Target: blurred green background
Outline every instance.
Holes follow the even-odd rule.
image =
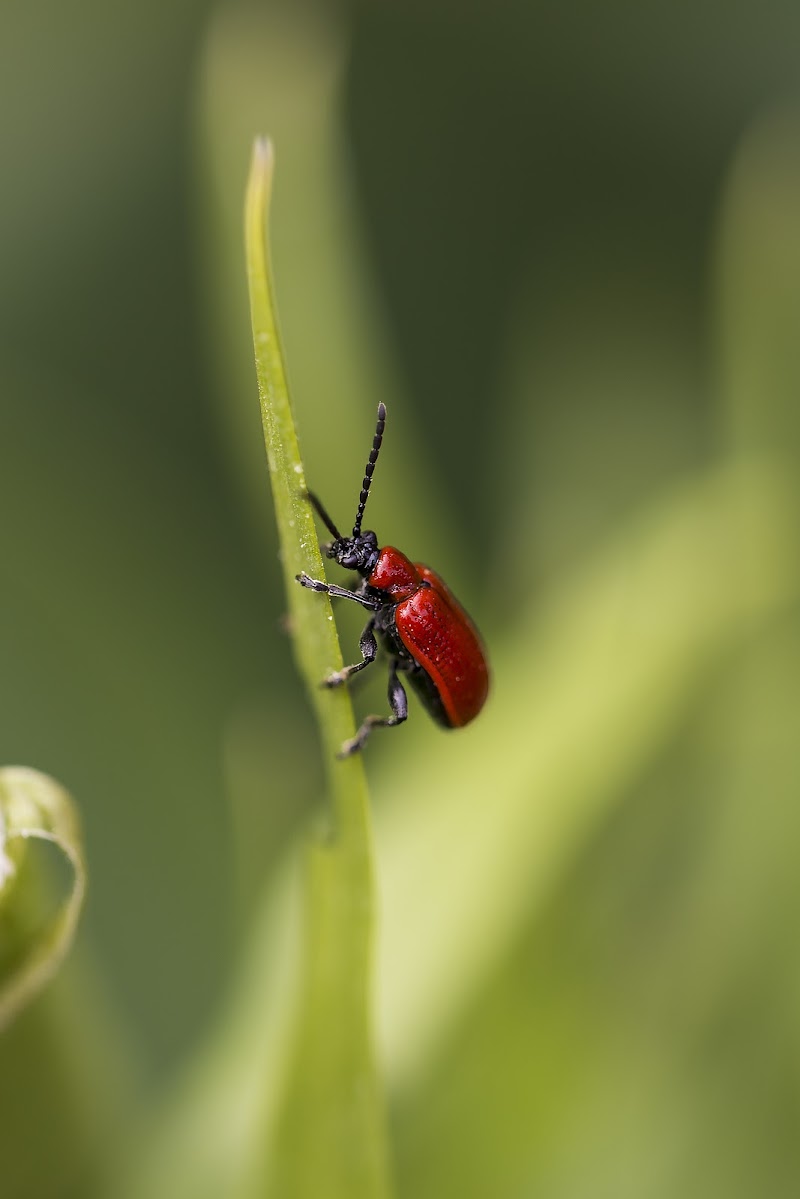
[[[92,887],[78,953],[58,983],[0,1040],[0,1156],[4,1199],[112,1194],[96,1163],[157,1105],[203,1039],[226,993],[262,887],[321,800],[322,772],[312,720],[291,660],[255,386],[241,236],[242,196],[253,135],[270,133],[278,152],[272,231],[279,310],[308,478],[342,524],[353,510],[379,397],[390,419],[368,520],[382,539],[439,568],[481,625],[495,669],[492,704],[474,729],[446,738],[421,714],[369,746],[382,896],[379,1014],[399,1197],[795,1197],[800,1187],[800,629],[798,551],[800,435],[800,11],[796,4],[554,4],[480,0],[229,3],[12,3],[3,6],[0,48],[0,761],[45,769],[69,787],[83,812]],[[381,677],[357,690],[358,713],[385,703]],[[344,655],[354,657],[359,615],[341,612]]]

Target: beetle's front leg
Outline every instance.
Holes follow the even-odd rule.
[[[380,605],[373,600],[357,592],[321,581],[313,579],[304,572],[295,576],[297,581],[304,587],[319,592],[327,593],[331,596],[349,599],[372,611],[376,610]]]
[[[343,684],[353,675],[374,662],[377,655],[377,644],[373,630],[375,621],[374,616],[368,623],[362,633],[359,642],[359,647],[362,654],[362,661],[345,667],[340,671],[331,674],[323,680],[322,686],[332,688]]]

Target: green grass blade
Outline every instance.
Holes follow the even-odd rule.
[[[0,1031],[8,1024],[53,977],[71,946],[83,904],[86,882],[85,860],[76,809],[70,796],[50,777],[25,767],[0,769]],[[65,857],[71,869],[71,881],[62,900],[56,901],[37,870],[31,868],[32,842],[51,842]]]
[[[259,1172],[255,1191],[290,1199],[371,1199],[388,1194],[385,1118],[373,1048],[372,1007],[374,892],[371,835],[365,777],[360,757],[337,762],[335,752],[354,731],[352,708],[344,688],[334,692],[320,689],[319,680],[343,664],[328,596],[306,592],[294,580],[301,569],[318,578],[324,574],[292,416],[274,304],[266,224],[272,184],[273,156],[270,142],[258,140],[254,150],[245,211],[248,278],[259,393],[296,656],[319,721],[331,796],[333,825],[330,839],[310,845],[306,861],[302,978],[284,1099],[274,1127],[268,1131],[269,1159]]]
[[[263,426],[271,479],[295,653],[320,724],[338,822],[348,824],[351,818],[362,819],[348,798],[358,788],[366,799],[363,772],[357,759],[342,768],[332,763],[337,749],[354,731],[352,709],[346,690],[326,691],[318,686],[324,675],[343,665],[328,596],[310,594],[298,586],[295,576],[302,570],[317,578],[325,575],[311,508],[305,496],[306,484],[291,408],[273,294],[269,245],[266,228],[272,183],[273,154],[270,142],[259,140],[255,145],[246,201],[246,231],[248,274],[256,367]]]

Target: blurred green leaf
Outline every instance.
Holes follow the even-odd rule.
[[[478,972],[476,947],[464,939],[460,954],[476,973],[459,996],[446,962],[435,999],[444,1011],[425,1028],[432,1056],[420,1061],[418,1009],[431,1012],[427,992],[410,1011],[400,962],[385,971],[385,1023],[394,1040],[400,1011],[416,1022],[410,1055],[417,1068],[400,1097],[396,1140],[403,1192],[420,1196],[544,1193],[564,1199],[591,1192],[627,1196],[790,1194],[799,1164],[791,1114],[797,1110],[797,969],[794,945],[800,899],[797,870],[798,556],[797,418],[800,185],[797,115],[782,111],[759,122],[745,140],[726,193],[718,270],[723,430],[737,457],[668,492],[632,528],[620,528],[590,570],[578,569],[569,585],[552,588],[542,613],[531,612],[531,635],[517,631],[516,711],[504,711],[510,737],[492,746],[531,764],[526,810],[512,815],[502,798],[482,815],[496,842],[530,828],[513,855],[503,850],[504,877],[469,868],[469,887],[486,907],[518,912],[518,920],[494,922],[494,942],[483,945],[497,969]],[[401,878],[424,862],[421,845],[382,877],[398,891],[389,909],[387,943],[396,942]],[[395,829],[412,820],[408,796],[397,795],[390,828],[377,827],[383,865],[397,852]],[[460,790],[468,853],[474,815],[463,779],[450,767],[450,783]],[[428,935],[443,898],[430,884],[419,897]],[[430,953],[436,953],[457,928],[456,913]]]
[[[0,768],[0,1031],[53,977],[71,946],[83,904],[86,885],[86,871],[78,817],[73,800],[59,784],[41,772],[21,767]],[[62,898],[54,898],[45,873],[30,874],[30,857],[35,842],[54,844],[70,865],[71,879]]]
[[[379,978],[380,1033],[392,1079],[399,1083],[427,1066],[455,1020],[489,979],[598,823],[624,795],[627,786],[666,745],[713,674],[753,631],[773,621],[797,597],[798,581],[791,483],[769,460],[714,469],[671,489],[540,602],[520,603],[518,620],[490,645],[495,688],[481,720],[455,743],[432,739],[415,753],[414,774],[425,787],[409,787],[407,761],[395,746],[388,749],[376,829],[383,918]]]
[[[789,105],[769,110],[748,129],[733,164],[723,206],[718,239],[716,298],[717,363],[724,430],[733,446],[748,453],[756,449],[797,460],[800,455],[800,359],[797,317],[800,299],[800,108]]]

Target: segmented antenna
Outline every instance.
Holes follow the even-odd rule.
[[[308,499],[329,531],[337,541],[342,539],[341,535],[321,502],[313,492],[309,491],[306,493]]]
[[[375,467],[380,450],[386,421],[386,409],[384,403],[380,402],[378,408],[378,416],[373,444],[366,467],[360,495],[356,517],[353,529],[353,537],[359,537],[361,530],[361,525]]]

